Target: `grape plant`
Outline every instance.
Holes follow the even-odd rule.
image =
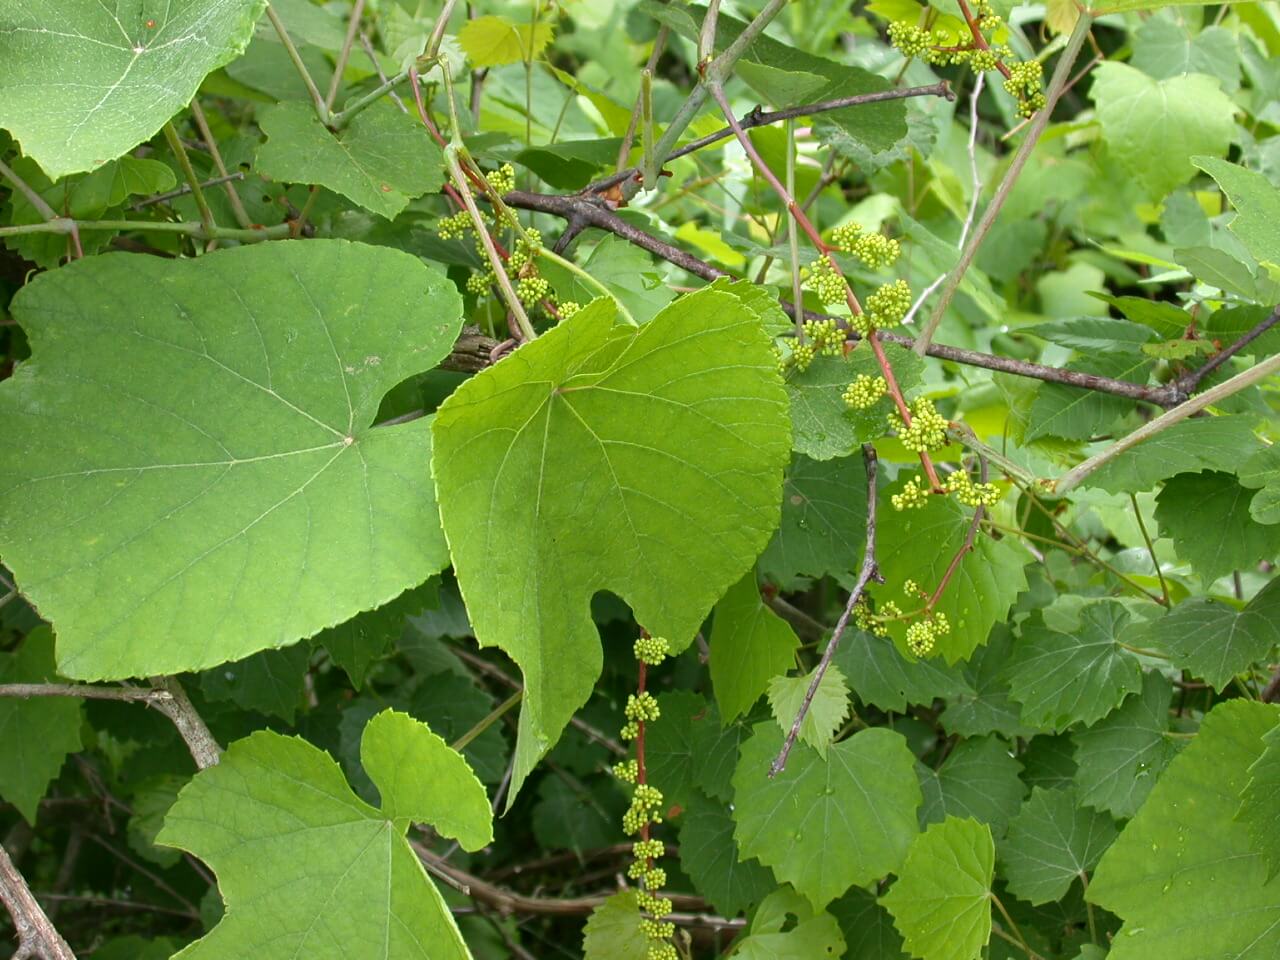
[[[1280,960],[1280,6],[1272,2],[916,0],[23,0],[0,5],[0,954],[48,960],[555,960]]]

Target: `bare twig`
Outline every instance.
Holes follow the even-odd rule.
[[[165,202],[189,194],[191,190],[191,185],[185,183],[170,191],[145,198],[134,203],[130,209],[137,211],[152,205]],[[200,187],[205,188],[235,181],[241,181],[245,179],[245,175],[242,170],[202,181]]]
[[[1086,12],[1082,11],[1061,55],[1046,92],[1046,103],[1030,124],[1025,138],[1014,155],[1006,173],[943,286],[941,295],[927,323],[919,334],[914,348],[918,355],[924,355],[963,277],[999,213],[1049,121],[1092,23],[1092,17]]]
[[[158,676],[151,679],[152,686],[169,694],[169,698],[154,701],[157,708],[170,718],[185,742],[198,768],[204,770],[218,763],[221,756],[221,749],[186,694],[177,678],[170,676]]]
[[[0,697],[12,697],[23,698],[52,696],[107,700],[152,702],[172,699],[171,694],[164,690],[128,687],[108,687],[83,684],[31,683],[0,684]]]
[[[770,767],[769,777],[776,777],[785,767],[788,756],[797,738],[801,726],[823,677],[830,665],[854,610],[870,582],[883,582],[876,560],[877,453],[871,444],[863,444],[862,451],[867,477],[866,538],[862,563],[852,591],[812,677],[799,709],[780,750]]]
[[[0,845],[0,898],[10,914],[17,934],[18,942],[13,956],[14,960],[37,957],[47,960],[75,960],[75,954],[48,918],[5,849]]]
[[[1278,304],[1266,318],[1225,348],[1212,357],[1202,366],[1185,374],[1178,379],[1179,386],[1189,394],[1194,391],[1203,380],[1240,352],[1248,345],[1280,322],[1280,306]]]

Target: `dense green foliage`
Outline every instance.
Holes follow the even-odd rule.
[[[694,960],[979,960],[1280,960],[1280,209],[1280,13],[1274,4],[919,0],[560,0],[33,0],[0,14],[0,896],[19,957]]]

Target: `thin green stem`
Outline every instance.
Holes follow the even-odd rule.
[[[1170,606],[1170,596],[1168,586],[1162,571],[1160,563],[1157,557],[1153,542],[1148,532],[1135,494],[1130,492],[1129,496],[1134,512],[1136,521],[1150,556],[1159,581],[1166,606]]]
[[[941,289],[941,294],[928,320],[915,341],[914,351],[923,357],[965,274],[1013,188],[1052,115],[1055,105],[1065,89],[1072,68],[1093,22],[1092,18],[1086,11],[1081,11],[1053,74],[1046,93],[1046,103],[1030,123],[1026,136],[1015,153],[1005,175],[977,225],[970,235],[955,266],[948,275]]]
[[[1095,471],[1111,462],[1130,449],[1212,405],[1264,380],[1280,370],[1280,354],[1276,354],[1162,414],[1069,471],[1056,481],[1050,482],[1051,490],[1060,495],[1074,488]]]
[[[654,126],[652,104],[652,71],[646,68],[641,75],[641,91],[640,95],[642,152],[642,184],[647,191],[657,189],[658,176],[656,159],[654,153]]]
[[[9,181],[13,187],[21,193],[41,216],[45,218],[46,224],[65,219],[60,217],[38,192],[25,182],[13,169],[0,160],[0,176]],[[71,237],[74,252],[77,259],[84,256],[78,229],[74,220],[68,220],[69,228],[60,230],[34,231],[28,232],[53,232],[64,233]]]
[[[1030,472],[979,439],[968,424],[961,422],[952,422],[948,430],[948,436],[987,460],[1007,475],[1018,479],[1028,485],[1034,484],[1036,479]]]
[[[405,70],[380,84],[372,91],[355,99],[340,111],[331,115],[330,124],[331,128],[338,130],[345,128],[355,116],[400,85],[410,77],[410,70]],[[426,71],[430,72],[434,65]],[[418,76],[425,76],[423,72]]]
[[[246,229],[219,227],[207,228],[200,222],[171,222],[140,220],[86,220],[78,221],[67,218],[58,218],[54,220],[35,224],[0,226],[0,237],[28,234],[51,233],[70,234],[76,230],[143,231],[183,234],[198,240],[235,240],[241,242],[253,242],[287,238],[290,234],[291,224],[281,224],[258,228]]]
[[[1087,872],[1083,869],[1078,872],[1082,887],[1082,890],[1085,895],[1085,902],[1087,913],[1087,921],[1091,942],[1095,944],[1099,943],[1097,926],[1093,904],[1087,899],[1087,892],[1089,883]]]
[[[216,225],[213,215],[203,191],[200,180],[193,167],[186,150],[172,122],[166,122],[163,127],[164,136],[175,156],[186,180],[191,189],[191,194],[199,212],[201,222],[207,232],[215,231]]]
[[[1014,938],[1013,942],[1017,943],[1024,951],[1031,960],[1044,960],[1041,956],[1030,947],[1015,921],[1012,918],[998,896],[991,891],[988,895],[997,908],[1012,933]]]
[[[1166,660],[1170,659],[1169,655],[1161,652],[1124,643],[1117,639],[1116,645],[1121,648],[1138,655],[1144,656],[1155,659]]]
[[[351,49],[357,35],[365,4],[365,0],[356,0],[348,22],[348,27],[334,67],[334,71],[324,103],[327,112],[331,113],[338,94],[350,55]]]
[[[638,323],[622,301],[611,292],[606,286],[580,266],[568,259],[561,256],[544,246],[540,246],[536,252],[538,256],[555,263],[572,273],[588,286],[614,301],[619,314],[623,321],[632,326],[638,326]]]
[[[511,695],[450,745],[456,751],[461,751],[503,716],[520,703],[523,697],[523,689],[519,689]]]
[[[321,122],[327,125],[330,119],[329,111],[324,98],[302,59],[285,26],[271,4],[266,5],[266,14],[286,50],[291,61],[306,87],[317,115]]]
[[[802,344],[805,340],[803,322],[804,318],[799,255],[799,242],[795,218],[787,217],[787,235],[790,259],[792,287],[793,316],[797,340]],[[786,187],[789,195],[795,196],[795,162],[796,158],[795,125],[794,119],[787,119],[784,126],[786,139],[787,158],[786,171]]]
[[[197,99],[192,100],[190,107],[194,119],[222,182],[235,218],[240,227],[248,229],[252,226],[252,221],[244,207],[232,180],[243,178],[243,174],[237,177],[229,173],[203,111]]]

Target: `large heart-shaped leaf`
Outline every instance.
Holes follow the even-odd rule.
[[[86,680],[197,670],[288,644],[387,601],[447,564],[428,473],[431,429],[427,420],[370,430],[382,395],[406,377],[432,367],[449,349],[459,328],[460,298],[445,276],[405,253],[340,241],[308,241],[229,249],[188,261],[126,256],[95,257],[38,277],[15,297],[12,310],[31,338],[34,358],[0,387],[0,443],[13,454],[0,465],[0,552],[28,597],[57,628],[59,672]]]
[[[425,725],[404,714],[385,709],[366,724],[361,743],[361,762],[381,795],[381,810],[370,806],[355,796],[334,759],[305,741],[263,730],[233,744],[218,764],[201,772],[178,796],[156,841],[203,858],[216,871],[227,911],[217,927],[177,955],[187,959],[238,956],[274,960],[376,956],[382,960],[462,960],[471,956],[441,895],[429,879],[405,835],[411,821],[425,822],[472,851],[492,840],[492,814],[483,788],[461,756]]]
[[[483,644],[498,644],[518,662],[527,680],[513,782],[517,787],[589,694],[601,668],[602,654],[589,606],[593,593],[608,588],[630,603],[640,624],[683,648],[715,602],[750,566],[776,527],[789,442],[786,400],[762,323],[737,295],[717,288],[683,298],[639,329],[614,325],[612,301],[600,300],[459,388],[440,409],[435,422],[435,471],[444,528],[476,637]]]
[[[238,56],[246,46],[266,0],[173,0],[124,4],[90,0],[36,0],[6,6],[0,29],[0,126],[8,129],[52,179],[101,166],[154,135],[168,119],[191,102],[204,76]]]

